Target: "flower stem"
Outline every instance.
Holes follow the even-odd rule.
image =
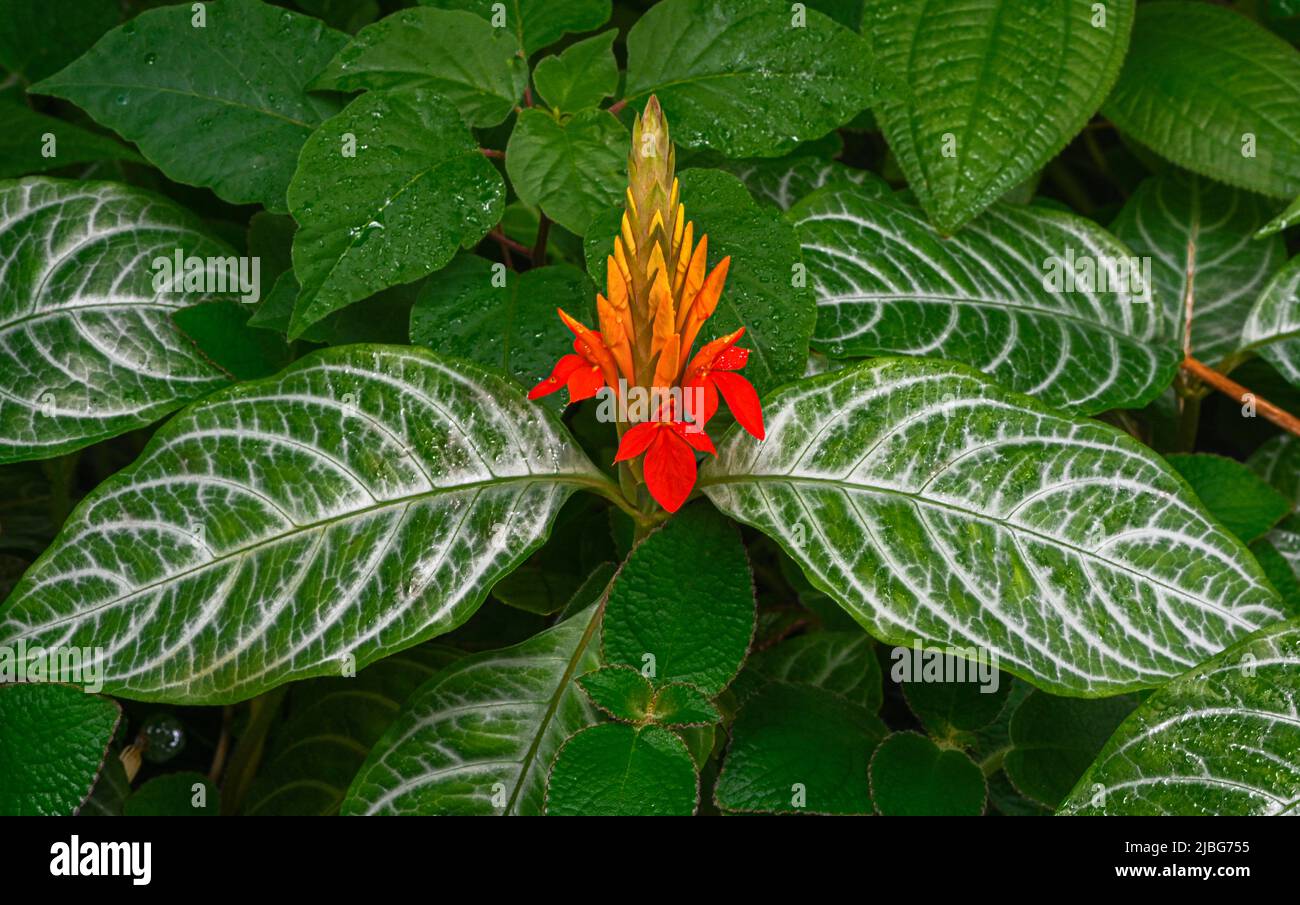
[[[1225,375],[1209,367],[1188,354],[1182,364],[1184,370],[1211,387],[1243,404],[1252,400],[1256,410],[1268,420],[1279,427],[1295,435],[1300,437],[1300,419],[1254,393]]]

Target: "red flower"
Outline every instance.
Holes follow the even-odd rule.
[[[668,512],[676,512],[686,500],[694,486],[697,474],[696,450],[712,454],[716,451],[710,439],[699,426],[677,420],[643,421],[624,432],[616,457],[615,462],[633,459],[645,452],[643,471],[646,485],[652,497]]]
[[[568,386],[570,403],[593,397],[604,385],[617,386],[613,360],[600,333],[592,331],[573,319],[561,309],[557,309],[562,320],[575,333],[574,354],[563,355],[554,367],[551,375],[540,382],[529,392],[528,397],[531,401],[559,390],[561,386]]]
[[[727,402],[732,413],[744,429],[758,439],[763,440],[765,435],[761,406],[756,390],[747,380],[734,372],[744,367],[750,350],[734,347],[746,330],[742,327],[733,333],[705,345],[688,365],[682,385],[688,412],[702,429],[717,411],[719,391]],[[702,411],[698,412],[691,410],[697,394],[691,390],[698,389],[702,391]]]

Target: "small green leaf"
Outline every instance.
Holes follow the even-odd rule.
[[[791,384],[765,399],[766,440],[760,444],[734,428],[718,443],[718,455],[702,467],[698,486],[723,512],[768,534],[877,639],[904,646],[919,638],[943,646],[981,649],[997,655],[999,667],[1052,692],[1093,697],[1159,685],[1252,631],[1287,615],[1245,546],[1208,517],[1183,481],[1148,448],[1109,426],[1061,415],[1031,399],[999,388],[962,365],[916,359],[879,359]]]
[[[130,817],[142,817],[217,816],[220,811],[220,790],[201,774],[196,772],[178,772],[157,777],[144,783],[127,798],[124,804],[124,815]]]
[[[755,614],[753,583],[744,546],[736,528],[707,505],[697,504],[682,511],[634,549],[613,583],[603,623],[603,646],[605,663],[626,665],[648,674],[656,685],[685,682],[712,696],[725,688],[741,667],[754,632]]]
[[[645,720],[653,694],[653,688],[649,680],[631,666],[616,665],[605,667],[580,677],[578,683],[594,705],[614,719],[629,722],[639,722]]]
[[[658,689],[651,704],[651,717],[657,723],[670,727],[711,726],[721,721],[722,716],[706,695],[693,686],[683,683],[671,683]]]
[[[1157,690],[1124,721],[1060,807],[1062,814],[1139,815],[1282,815],[1294,813],[1300,796],[1300,766],[1294,757],[1300,746],[1300,619],[1275,625],[1237,644]]]
[[[746,332],[742,345],[752,350],[744,374],[762,394],[803,375],[807,363],[809,342],[817,316],[813,294],[799,279],[802,263],[798,239],[792,227],[772,208],[758,205],[738,179],[720,170],[688,170],[680,174],[681,196],[696,236],[709,235],[709,267],[725,256],[733,258],[718,309],[704,326],[696,346],[745,326]],[[592,222],[585,240],[587,268],[598,286],[604,286],[606,262],[619,227],[622,209],[612,209]]]
[[[1300,508],[1300,438],[1292,435],[1282,434],[1269,439],[1256,450],[1247,461],[1247,466],[1286,497],[1295,507]]]
[[[987,792],[984,776],[966,754],[957,749],[942,749],[925,736],[910,731],[891,734],[878,746],[872,756],[869,769],[872,799],[878,812],[886,816],[978,816],[983,813]]]
[[[546,797],[546,814],[561,816],[690,816],[698,805],[698,776],[688,748],[675,734],[658,726],[635,726],[619,723],[606,723],[582,730],[569,739],[558,753],[548,781]]]
[[[773,681],[746,701],[732,726],[731,743],[713,795],[719,809],[742,812],[856,815],[872,813],[866,770],[871,750],[889,732],[885,724],[865,710],[824,689]]]
[[[611,0],[506,0],[497,11],[498,4],[481,0],[420,0],[421,4],[447,9],[458,9],[471,11],[490,21],[494,27],[502,27],[513,33],[528,55],[553,43],[567,33],[582,33],[598,28],[611,17]]]
[[[757,673],[772,680],[811,685],[834,692],[874,713],[879,710],[882,702],[882,677],[872,638],[860,630],[850,631],[821,631],[793,637],[752,657],[747,665]]]
[[[348,39],[316,19],[253,0],[225,0],[204,7],[205,26],[195,27],[190,3],[148,10],[107,34],[90,51],[66,68],[32,87],[31,92],[58,96],[78,104],[99,122],[138,145],[142,153],[174,181],[210,188],[231,204],[259,203],[274,211],[285,211],[285,192],[304,141],[337,107],[332,99],[307,94],[306,85]]]
[[[201,354],[222,370],[241,381],[269,376],[288,364],[293,355],[283,338],[249,325],[255,310],[251,305],[235,301],[215,301],[203,303],[173,312],[172,320],[181,333],[195,345]]]
[[[1088,700],[1054,696],[1035,690],[1016,708],[1010,723],[1011,750],[1004,756],[1003,769],[1017,790],[1053,810],[1062,802],[1120,724],[1139,703],[1134,696],[1125,696]]]
[[[537,63],[533,76],[538,93],[545,102],[556,110],[571,112],[597,106],[606,98],[614,94],[618,88],[619,72],[612,48],[618,34],[617,28],[573,44],[557,55],[548,56]]]
[[[992,724],[1002,711],[1012,686],[1011,677],[1002,675],[994,668],[991,676],[983,675],[988,665],[936,651],[937,661],[944,666],[941,681],[930,681],[922,674],[913,675],[910,680],[899,683],[909,707],[932,737],[942,742],[963,743],[970,741],[971,734]],[[965,676],[965,681],[949,681],[950,676]],[[918,664],[914,669],[921,674],[923,667]]]
[[[68,685],[37,683],[0,684],[0,816],[66,816],[76,813],[91,794],[122,713],[116,701]],[[5,670],[13,670],[13,650],[8,649]]]
[[[1300,388],[1300,256],[1290,259],[1263,289],[1246,319],[1241,336],[1241,345],[1244,350],[1256,352],[1277,370],[1292,385]]]
[[[874,39],[879,97],[872,107],[892,151],[930,219],[945,234],[950,235],[1057,155],[1097,110],[1116,79],[1127,48],[1133,21],[1133,0],[1115,0],[1104,5],[1098,19],[1097,7],[1084,3],[1045,3],[1035,0],[936,0],[926,3],[892,0],[869,0],[863,30]]]
[[[411,282],[445,266],[461,246],[472,246],[500,219],[505,191],[500,174],[478,150],[478,145],[451,102],[427,89],[365,93],[320,127],[305,144],[288,195],[290,208],[300,227],[293,240],[294,271],[302,287],[291,321],[291,340],[330,313],[391,286]]]
[[[576,676],[599,667],[592,640],[600,611],[593,606],[513,647],[473,654],[443,669],[410,696],[397,719],[374,747],[348,791],[342,807],[342,814],[499,815],[536,815],[542,813],[546,775],[557,750],[571,734],[595,720],[595,714],[573,681]]]
[[[629,136],[623,125],[606,111],[592,108],[581,111],[562,121],[539,109],[524,110],[520,113],[506,151],[506,168],[515,189],[526,204],[539,206],[548,217],[578,235],[584,235],[595,217],[620,200],[626,180],[626,165]]]
[[[1300,194],[1300,52],[1252,20],[1228,8],[1205,3],[1159,2],[1140,4],[1133,31],[1132,48],[1102,112],[1132,138],[1179,165],[1223,182],[1287,200]]]
[[[560,356],[572,351],[573,336],[555,313],[559,307],[584,318],[594,304],[594,288],[589,278],[578,269],[565,264],[534,268],[519,274],[477,256],[461,253],[452,263],[426,282],[410,314],[410,341],[428,346],[436,352],[468,358],[509,375],[529,390],[547,376]],[[562,409],[568,394],[560,393],[548,398],[555,411]]]
[[[1244,465],[1232,459],[1210,454],[1176,454],[1167,457],[1169,462],[1191,486],[1208,510],[1247,545],[1260,537],[1292,510],[1292,503]]]
[[[1169,386],[1183,357],[1177,344],[1166,335],[1159,308],[1131,282],[1103,287],[1074,279],[1075,257],[1093,262],[1131,262],[1133,253],[1089,220],[1036,207],[997,204],[950,239],[943,238],[922,218],[920,210],[870,190],[848,187],[821,190],[791,210],[788,216],[797,228],[819,312],[812,345],[836,358],[893,353],[945,358],[971,365],[1009,387],[1042,398],[1045,402],[1086,414],[1119,407],[1141,407]]]
[[[423,8],[404,9],[360,30],[310,85],[313,90],[357,91],[420,87],[442,95],[454,103],[470,127],[489,127],[503,122],[519,103],[527,84],[527,67],[513,32],[496,28],[470,12]]]
[[[710,148],[730,157],[774,156],[788,151],[801,141],[816,139],[853,118],[870,104],[871,69],[869,47],[859,36],[815,10],[806,11],[806,21],[798,22],[789,4],[776,0],[664,0],[647,11],[629,31],[626,100],[639,108],[652,93],[658,96],[672,126],[672,140],[688,148]]]
[[[197,303],[228,297],[214,293],[155,289],[155,271],[150,264],[162,257],[170,264],[178,252],[184,259],[224,257],[234,252],[209,236],[196,218],[158,196],[118,184],[36,178],[0,182],[0,240],[11,256],[0,290],[0,463],[52,457],[152,423],[186,402],[228,383],[228,377],[204,357],[170,320],[174,312]]]

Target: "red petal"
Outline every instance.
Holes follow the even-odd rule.
[[[702,379],[689,382],[682,386],[684,407],[688,416],[692,419],[702,428],[713,416],[716,412],[719,404],[717,391],[712,379],[712,374]],[[697,413],[696,393],[697,388],[701,397],[700,406],[702,410]]]
[[[717,370],[733,371],[741,369],[746,365],[750,350],[733,346],[719,353],[713,360],[712,369]]]
[[[615,462],[623,461],[636,458],[645,450],[656,437],[659,431],[660,424],[656,422],[642,422],[627,430],[622,437],[616,457]]]
[[[575,370],[586,363],[579,355],[570,354],[561,357],[554,367],[551,375],[537,384],[528,394],[528,399],[533,400],[548,395],[560,389],[566,382]]]
[[[685,441],[697,450],[711,454],[716,454],[716,450],[707,433],[703,429],[691,430],[697,425],[683,425],[683,429],[679,433]]]
[[[584,366],[574,370],[567,382],[570,403],[593,397],[606,384],[599,366]]]
[[[654,499],[668,512],[676,512],[687,499],[695,484],[697,473],[695,454],[691,446],[673,431],[659,431],[646,453],[644,464],[644,474],[647,487]]]
[[[713,372],[710,376],[721,392],[738,423],[753,436],[761,440],[765,438],[765,431],[760,401],[755,389],[746,379],[737,374],[726,371]]]

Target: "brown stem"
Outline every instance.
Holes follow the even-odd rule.
[[[494,149],[480,147],[479,150],[485,157],[503,159],[505,158],[505,153],[506,152]]]
[[[1295,435],[1300,436],[1300,419],[1273,404],[1226,376],[1188,355],[1184,360],[1182,365],[1183,369],[1217,390],[1244,403],[1247,397],[1251,397],[1258,412],[1275,425]]]
[[[510,258],[510,252],[516,252],[527,256],[531,256],[531,249],[516,241],[511,239],[498,229],[490,232],[489,236],[501,245],[507,267],[513,270],[513,262]]]
[[[608,108],[608,112],[616,116],[625,107],[627,102],[626,99],[621,99],[613,104]]]
[[[530,256],[534,266],[540,267],[545,265],[550,222],[549,218],[543,213],[539,213],[539,224],[535,244]]]
[[[526,86],[524,92],[524,97],[525,105],[530,108],[534,106],[533,98],[530,86]]]
[[[233,707],[227,704],[223,711],[222,725],[218,742],[209,771],[208,778],[211,783],[218,785],[230,749],[231,737],[231,727],[233,716]]]

